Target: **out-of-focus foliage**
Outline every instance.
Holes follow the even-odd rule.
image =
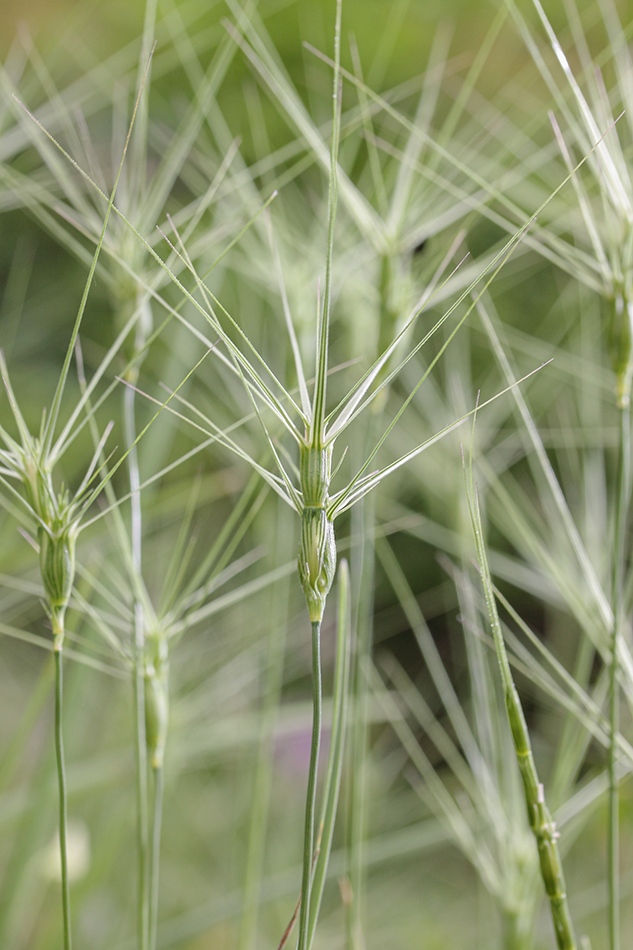
[[[142,520],[141,577],[131,551],[130,482],[125,464],[77,544],[77,585],[67,617],[66,751],[68,762],[73,911],[76,947],[134,948],[136,870],[132,679],[135,603],[143,602],[149,643],[169,645],[170,691],[158,946],[194,950],[277,946],[298,899],[310,718],[310,649],[296,568],[297,528],[285,506],[208,427],[227,428],[239,451],[272,466],[262,428],[226,348],[152,252],[200,303],[187,259],[297,399],[293,356],[284,318],[285,297],[306,366],[313,365],[315,314],[325,266],[334,2],[159,0],[151,66],[104,242],[60,414],[59,429],[69,437],[54,478],[75,491],[96,449],[91,431],[115,423],[105,449],[113,465],[130,443],[130,400],[138,433],[175,388],[182,387],[138,443]],[[503,628],[548,802],[558,821],[573,919],[595,950],[606,948],[606,696],[612,589],[618,418],[607,316],[615,300],[607,277],[627,260],[598,150],[539,214],[484,292],[508,242],[596,142],[533,4],[344,0],[342,129],[329,386],[331,410],[399,331],[403,341],[380,378],[389,383],[353,428],[339,474],[344,485],[427,374],[372,464],[379,469],[441,431],[550,359],[541,371],[479,412],[472,442],[494,581],[499,590]],[[331,872],[315,946],[352,948],[553,947],[477,573],[460,450],[472,440],[468,423],[433,444],[337,524],[339,552],[351,559],[355,628],[354,702]],[[32,433],[50,405],[106,209],[114,177],[153,39],[144,2],[9,3],[0,7],[0,341],[17,398]],[[17,497],[0,495],[0,947],[43,950],[61,945],[55,856],[56,800],[51,734],[51,644],[31,531]],[[623,176],[631,161],[629,113],[612,124],[630,97],[630,3],[561,3],[546,11],[607,147],[617,135]],[[628,632],[621,655],[622,941],[633,933],[630,850],[633,668]],[[332,692],[334,613],[324,623],[325,696]],[[265,416],[281,458],[291,467],[294,447]],[[0,423],[16,435],[3,388]]]

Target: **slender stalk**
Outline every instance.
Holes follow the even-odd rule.
[[[274,733],[279,710],[283,677],[287,625],[284,619],[284,609],[288,607],[288,578],[280,585],[276,585],[270,600],[270,630],[265,664],[266,676],[260,719],[261,726],[259,738],[257,760],[253,777],[253,799],[249,832],[244,885],[244,901],[237,950],[254,950],[257,942],[257,922],[261,899],[261,886],[263,865],[273,773]],[[274,529],[276,539],[274,563],[279,565],[289,558],[288,539],[291,535],[288,508],[279,501],[274,508]],[[299,913],[299,903],[296,908],[296,918]]]
[[[576,942],[568,906],[565,881],[558,843],[559,834],[545,801],[544,788],[539,778],[533,756],[530,738],[519,696],[515,686],[505,645],[487,558],[477,494],[470,471],[469,503],[484,594],[502,681],[507,715],[523,786],[529,824],[537,843],[541,875],[546,893],[549,899],[558,950],[576,950]]]
[[[149,928],[149,942],[150,950],[155,950],[156,944],[159,895],[160,849],[164,791],[164,769],[162,765],[152,769],[154,778],[154,801],[152,831],[152,839],[150,873],[150,905]]]
[[[367,812],[369,765],[369,733],[368,726],[370,693],[365,674],[372,655],[375,572],[375,548],[376,508],[375,497],[370,494],[352,511],[352,533],[356,541],[354,549],[353,575],[357,578],[355,627],[356,633],[352,667],[353,716],[350,726],[351,766],[348,801],[348,877],[350,886],[346,910],[347,924],[346,945],[349,950],[364,950],[365,944],[364,936],[365,844],[367,833]],[[382,428],[384,399],[375,408],[368,423],[363,454],[365,458],[379,438]],[[386,281],[380,281],[379,337],[386,338],[395,318],[390,308]]]
[[[626,550],[626,531],[631,492],[631,456],[630,405],[620,405],[620,427],[616,509],[613,551],[613,591],[614,621],[611,643],[609,685],[609,714],[610,736],[608,758],[609,790],[608,801],[608,850],[609,950],[619,950],[620,944],[619,909],[620,892],[619,871],[619,795],[617,765],[617,740],[619,725],[619,692],[618,677],[619,661],[618,656],[625,615],[624,590],[624,573]]]
[[[150,887],[149,870],[149,821],[145,708],[145,681],[144,677],[145,645],[143,607],[137,596],[134,606],[134,733],[136,765],[138,879],[137,908],[137,930],[139,950],[149,950]],[[139,578],[141,569],[141,534],[142,526],[140,500],[140,481],[137,450],[135,444],[135,391],[126,386],[124,396],[125,431],[127,444],[133,446],[127,457],[131,497],[131,539],[133,567]]]
[[[353,529],[358,540],[354,553],[357,560],[354,566],[358,584],[356,595],[356,634],[352,668],[353,713],[350,731],[351,747],[350,757],[351,769],[348,808],[348,872],[350,891],[347,907],[347,950],[363,950],[365,943],[363,934],[365,875],[365,846],[367,817],[368,767],[368,711],[370,695],[364,672],[372,652],[373,626],[372,622],[375,561],[373,538],[375,523],[375,499],[369,496],[353,512]],[[378,423],[376,416],[371,419],[369,439]]]
[[[137,930],[139,950],[148,950],[149,941],[148,890],[148,799],[147,776],[147,759],[145,735],[144,678],[142,665],[138,653],[138,646],[135,642],[134,675],[134,735],[136,766],[137,832],[138,885],[137,902]]]
[[[326,779],[324,785],[319,832],[313,863],[313,871],[309,921],[309,934],[307,950],[311,950],[318,918],[328,865],[338,804],[343,764],[349,694],[351,631],[351,606],[349,568],[344,558],[339,565],[338,626],[335,680],[334,684],[331,740]]]
[[[140,478],[138,462],[138,452],[136,444],[135,401],[135,390],[125,386],[124,397],[125,431],[127,443],[131,446],[127,459],[130,487],[132,562],[140,578],[142,542],[142,519],[140,493]]]
[[[63,739],[63,661],[62,642],[64,633],[63,628],[54,624],[55,645],[54,649],[55,665],[55,743],[59,796],[59,838],[61,873],[62,911],[63,918],[64,950],[71,950],[72,945],[71,930],[67,848],[67,791]]]
[[[527,950],[531,942],[529,937],[526,933],[526,928],[520,910],[514,909],[506,909],[503,915],[503,945],[506,950]]]
[[[317,777],[322,715],[322,688],[320,642],[321,620],[314,620],[312,624],[313,708],[312,735],[305,818],[303,868],[298,946],[296,950],[307,950],[309,933],[311,887],[312,883],[312,872],[315,838],[315,816]]]

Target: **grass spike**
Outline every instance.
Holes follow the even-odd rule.
[[[546,804],[543,785],[540,781],[533,758],[531,743],[520,699],[516,689],[507,655],[493,589],[484,538],[477,487],[473,480],[472,445],[468,469],[463,461],[468,503],[475,537],[479,570],[502,681],[508,719],[523,785],[529,824],[536,840],[542,879],[549,901],[558,950],[576,950],[577,945],[568,905],[565,882],[558,844],[559,833]]]

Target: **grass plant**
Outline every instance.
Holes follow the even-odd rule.
[[[4,445],[2,452],[2,484],[8,492],[22,502],[36,529],[41,578],[44,589],[44,605],[52,627],[55,664],[55,745],[58,781],[59,807],[59,845],[64,949],[71,950],[72,945],[67,836],[67,787],[63,738],[63,651],[65,636],[65,616],[73,589],[76,567],[76,545],[83,515],[104,488],[106,480],[100,478],[99,458],[109,432],[108,428],[99,444],[81,483],[71,499],[67,489],[57,489],[53,482],[55,468],[67,447],[67,440],[61,436],[55,441],[55,432],[69,369],[113,203],[129,139],[128,133],[116,181],[111,195],[98,242],[49,414],[44,411],[39,436],[34,438],[29,431],[10,384],[4,358],[0,356],[0,368],[19,438],[18,442],[3,428],[0,432]],[[11,481],[17,481],[24,494],[20,494]]]
[[[589,267],[581,266],[571,245],[561,244],[561,251],[580,282],[587,279],[590,270],[594,273],[594,285],[604,302],[606,333],[615,379],[615,394],[619,418],[618,466],[612,494],[614,521],[611,564],[611,616],[608,621],[610,642],[610,670],[608,694],[610,730],[609,753],[609,808],[608,859],[610,948],[620,946],[619,903],[619,796],[618,753],[620,656],[627,611],[624,589],[627,554],[626,539],[631,497],[630,456],[630,398],[631,382],[629,296],[627,285],[631,213],[631,182],[626,167],[621,136],[625,130],[614,111],[618,104],[627,107],[627,87],[623,81],[624,53],[622,28],[615,8],[608,2],[599,7],[612,52],[616,95],[609,96],[602,73],[593,64],[578,11],[570,4],[569,15],[576,47],[583,65],[588,91],[584,93],[541,4],[535,0],[535,7],[562,76],[562,82],[546,62],[533,35],[515,11],[517,20],[542,77],[555,97],[574,143],[580,147],[590,139],[596,140],[600,128],[611,130],[594,154],[585,172],[575,182],[577,209],[585,231],[578,242],[590,244],[586,257]],[[551,120],[564,162],[570,164],[570,145],[553,114]],[[603,199],[596,203],[591,178],[598,183]]]
[[[0,71],[4,110],[0,126],[0,326],[7,397],[1,404],[0,625],[3,652],[0,793],[0,941],[16,950],[70,947],[70,897],[74,946],[113,950],[345,946],[349,950],[466,945],[506,950],[625,945],[631,933],[629,822],[633,664],[627,633],[630,615],[630,187],[628,5],[604,0],[559,9],[508,4],[471,22],[462,10],[453,31],[405,0],[382,10],[349,0],[332,8],[300,1],[150,3],[125,14],[142,18],[104,54],[83,26],[70,27],[67,56],[21,30]],[[457,429],[475,413],[476,395],[480,500],[464,489]],[[46,850],[56,823],[60,825],[62,914],[48,892],[57,875]],[[55,693],[57,762],[40,741],[50,692]],[[68,299],[83,299],[74,329],[67,324]]]
[[[542,880],[550,903],[557,945],[562,950],[573,950],[577,945],[569,910],[565,880],[557,841],[560,836],[546,803],[544,789],[537,772],[525,717],[514,682],[499,619],[482,530],[482,525],[477,488],[473,478],[471,459],[467,488],[480,571],[502,680],[506,709],[524,790],[529,823],[537,842]]]

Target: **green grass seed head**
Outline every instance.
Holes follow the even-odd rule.
[[[614,286],[606,301],[608,309],[607,326],[608,341],[611,360],[616,379],[616,393],[618,408],[624,408],[629,405],[633,378],[633,286],[630,275],[633,256],[633,228],[625,223],[624,234],[617,257],[618,265],[614,274]]]
[[[618,406],[623,408],[629,405],[630,399],[631,386],[633,379],[633,301],[629,301],[622,292],[616,292],[613,297],[607,303],[609,310],[608,334],[612,365],[616,376],[616,394]]]
[[[53,484],[50,467],[42,457],[40,440],[33,439],[16,452],[15,474],[21,479],[27,503],[37,523],[37,537],[39,548],[40,572],[45,594],[45,606],[52,623],[55,651],[62,648],[64,633],[64,619],[72,591],[76,567],[76,541],[78,533],[78,523],[74,515],[74,506],[70,501],[68,491],[64,489],[56,493]]]
[[[32,451],[25,447],[20,454],[20,462],[19,471],[28,503],[37,516],[47,523],[53,519],[53,510],[52,506],[53,492],[50,473],[42,466],[39,455],[39,441],[34,439]]]
[[[303,445],[300,449],[300,481],[304,507],[313,507],[324,508],[328,502],[331,477],[331,465],[333,445],[332,443],[325,447],[311,445]]]
[[[123,378],[134,385],[138,380],[140,367],[146,354],[146,347],[152,334],[154,321],[151,305],[146,293],[132,281],[123,282],[114,299],[117,333],[123,329],[132,317],[136,314],[135,324],[128,334],[122,346],[121,351],[126,367]]]
[[[311,622],[318,622],[322,621],[327,596],[332,585],[336,569],[336,560],[337,556],[333,523],[328,519],[325,508],[305,507],[302,514],[301,533],[298,561],[299,578],[305,595]]]
[[[168,677],[169,664],[167,639],[159,634],[148,637],[148,652],[145,663],[144,685],[145,699],[145,718],[146,742],[152,768],[157,769],[162,768],[167,734],[169,710]]]
[[[64,630],[64,617],[71,595],[74,581],[76,562],[75,555],[77,531],[76,524],[70,523],[63,516],[54,519],[51,523],[38,528],[38,537],[40,549],[40,570],[46,596],[46,605],[49,610],[55,638],[55,649],[60,649]]]
[[[329,498],[331,474],[332,444],[326,447],[303,444],[300,449],[300,474],[303,508],[301,515],[301,533],[298,560],[299,579],[305,595],[311,622],[322,621],[326,600],[333,581],[336,569],[336,547],[333,523],[327,515],[326,508]]]

